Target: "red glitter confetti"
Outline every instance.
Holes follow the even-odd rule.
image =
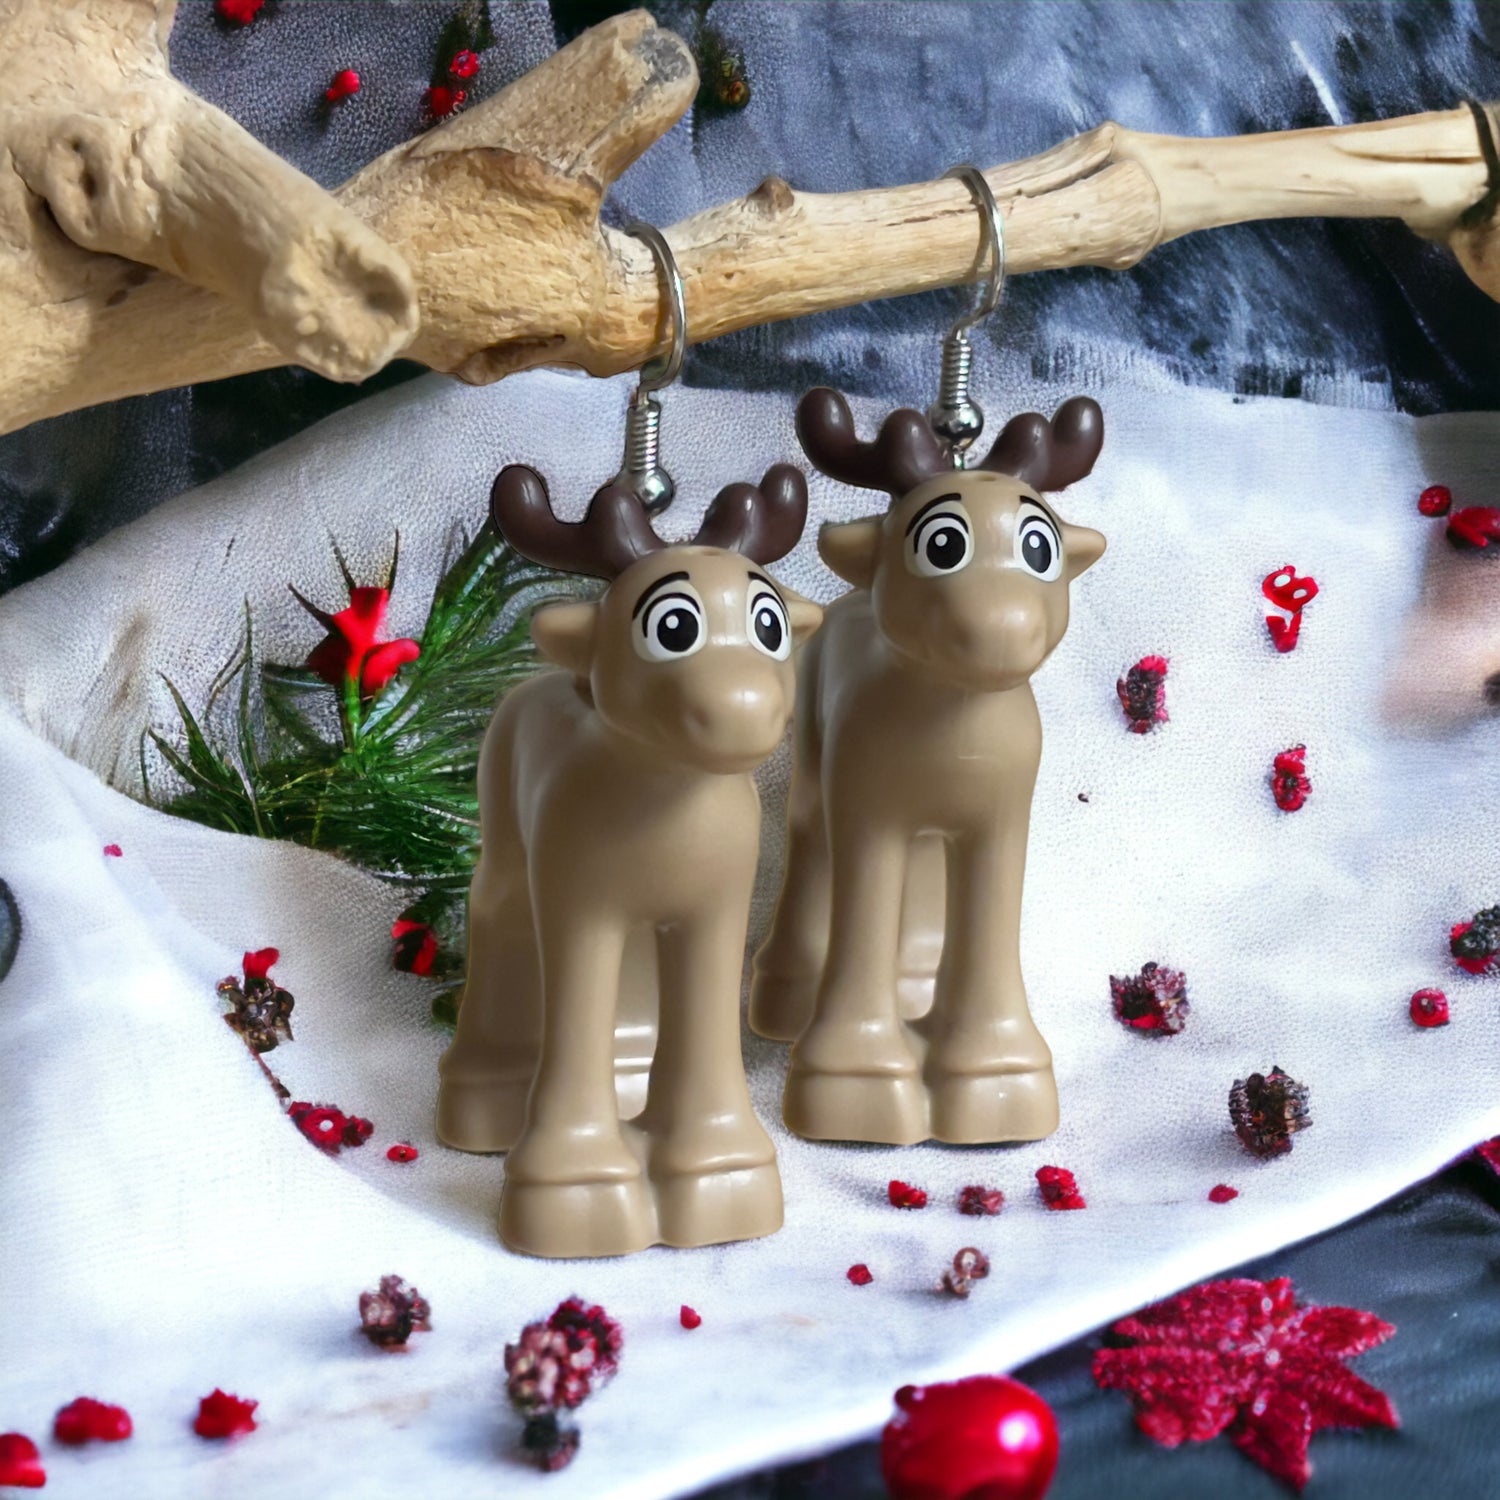
[[[1457,966],[1470,974],[1483,975],[1489,973],[1500,959],[1500,905],[1476,913],[1473,919],[1454,924],[1450,930],[1449,949]]]
[[[448,73],[453,77],[464,80],[472,79],[479,71],[481,60],[475,51],[466,49],[457,53],[448,65]]]
[[[1410,1017],[1418,1027],[1429,1028],[1447,1025],[1450,1019],[1448,1001],[1443,991],[1436,989],[1422,989],[1413,994],[1410,1001]]]
[[[359,93],[362,85],[358,72],[352,69],[346,68],[335,73],[329,85],[324,92],[324,99],[331,104],[339,103]]]
[[[1216,1204],[1223,1204],[1236,1199],[1239,1195],[1238,1190],[1226,1184],[1218,1184],[1208,1192],[1208,1200]]]
[[[117,1442],[130,1438],[133,1430],[132,1420],[124,1407],[99,1402],[93,1398],[79,1397],[55,1414],[53,1432],[55,1440],[69,1446],[80,1446],[92,1441]]]
[[[928,1201],[928,1195],[926,1191],[899,1180],[892,1179],[888,1186],[888,1198],[891,1205],[898,1208],[914,1210],[924,1208]]]
[[[1241,1452],[1299,1491],[1312,1475],[1307,1446],[1312,1435],[1325,1427],[1398,1426],[1396,1414],[1385,1394],[1347,1369],[1343,1361],[1383,1342],[1396,1330],[1368,1312],[1338,1307],[1299,1306],[1288,1278],[1265,1282],[1236,1279],[1203,1284],[1115,1323],[1106,1338],[1113,1344],[1095,1355],[1092,1372],[1099,1387],[1124,1390],[1131,1397],[1138,1427],[1164,1447],[1210,1439],[1227,1429]]]
[[[1425,517],[1432,518],[1446,516],[1451,508],[1452,500],[1451,490],[1447,486],[1435,485],[1423,490],[1418,499],[1418,511]]]
[[[45,1486],[46,1476],[37,1445],[22,1433],[0,1433],[0,1487],[39,1488]]]
[[[700,1326],[703,1320],[700,1314],[690,1306],[683,1304],[680,1309],[679,1319],[682,1327],[687,1330],[695,1330]]]
[[[905,1386],[894,1394],[898,1413],[881,1434],[882,1475],[892,1500],[1041,1500],[1050,1485],[1058,1461],[1059,1439],[1054,1413],[1036,1392],[1009,1377],[986,1375],[921,1387]]]
[[[1130,732],[1141,734],[1148,732],[1158,723],[1167,722],[1169,718],[1165,703],[1165,681],[1168,671],[1168,660],[1161,655],[1145,656],[1128,670],[1125,676],[1117,680],[1117,694]]]
[[[1500,508],[1475,506],[1463,508],[1449,516],[1446,531],[1449,543],[1459,550],[1487,550],[1492,543],[1500,542]]]
[[[250,1433],[258,1427],[254,1415],[259,1402],[244,1400],[215,1387],[213,1392],[200,1400],[199,1412],[193,1423],[193,1430],[202,1437],[213,1439],[227,1439]]]
[[[268,979],[269,969],[279,961],[279,950],[273,947],[269,947],[252,952],[245,952],[242,959],[242,970],[246,981]]]
[[[392,923],[391,933],[395,946],[392,963],[397,970],[424,976],[431,974],[438,951],[438,942],[435,930],[429,923],[401,918]]]
[[[467,96],[466,91],[441,85],[433,85],[427,89],[423,97],[424,107],[428,114],[435,119],[450,116],[462,108]]]
[[[386,1156],[388,1160],[398,1163],[409,1163],[418,1159],[419,1155],[418,1149],[409,1143],[396,1143],[387,1149]]]
[[[959,1213],[971,1216],[994,1216],[1000,1212],[1004,1203],[1004,1195],[1001,1190],[989,1188],[979,1185],[970,1185],[962,1188],[958,1194],[957,1205]]]
[[[220,19],[239,26],[245,26],[254,21],[264,7],[266,0],[215,0],[215,12]]]
[[[108,857],[120,858],[124,855],[120,845],[111,843],[103,847],[103,854]]]
[[[847,1281],[856,1286],[870,1285],[874,1278],[872,1273],[867,1265],[863,1263],[857,1263],[850,1266],[846,1273]]]
[[[1075,1210],[1087,1208],[1086,1201],[1079,1191],[1072,1172],[1055,1166],[1045,1166],[1037,1170],[1035,1176],[1044,1204],[1050,1210]]]
[[[1271,783],[1276,805],[1285,812],[1295,812],[1304,806],[1313,787],[1305,772],[1306,745],[1297,745],[1276,755],[1273,762]]]

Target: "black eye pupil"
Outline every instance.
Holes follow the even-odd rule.
[[[1023,553],[1028,566],[1038,573],[1044,573],[1050,568],[1053,558],[1053,549],[1050,540],[1040,528],[1032,528],[1023,539]]]
[[[767,605],[763,605],[756,611],[754,625],[755,632],[758,640],[767,651],[774,652],[780,649],[784,636],[783,624],[777,612]]]
[[[929,536],[925,545],[927,559],[934,567],[945,570],[955,568],[962,560],[965,549],[965,535],[959,527],[949,525],[937,528]]]
[[[680,654],[690,649],[699,637],[699,624],[693,612],[679,608],[673,608],[660,619],[656,631],[658,641],[668,651]]]

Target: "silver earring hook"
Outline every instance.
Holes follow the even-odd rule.
[[[672,251],[660,231],[642,220],[625,225],[623,232],[643,241],[651,250],[664,291],[671,328],[671,346],[666,354],[650,360],[642,368],[627,410],[624,461],[616,479],[630,486],[649,515],[669,507],[676,493],[673,478],[659,463],[661,406],[653,394],[670,385],[679,375],[687,346],[685,288]]]
[[[1005,279],[1005,248],[1003,219],[991,189],[980,168],[967,162],[953,167],[942,176],[963,180],[980,211],[981,227],[980,267],[989,267],[979,305],[957,319],[944,339],[939,398],[928,408],[927,417],[937,435],[949,445],[955,469],[964,467],[966,451],[982,432],[985,415],[969,394],[973,350],[968,331],[991,316],[1001,301]]]

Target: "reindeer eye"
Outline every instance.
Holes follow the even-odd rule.
[[[785,660],[791,653],[792,635],[785,607],[779,596],[762,587],[751,591],[748,603],[748,634],[756,647],[776,660]]]
[[[703,607],[695,592],[680,587],[655,595],[639,616],[637,632],[633,632],[633,641],[638,655],[649,661],[663,661],[683,658],[700,650],[707,640]]]
[[[908,555],[908,568],[920,576],[935,577],[953,573],[968,564],[973,554],[972,532],[967,515],[958,507],[931,512],[922,517],[911,532],[911,549]]]
[[[1062,551],[1061,542],[1055,527],[1049,519],[1037,511],[1022,511],[1016,533],[1015,554],[1017,559],[1026,569],[1045,581],[1050,581],[1060,576],[1062,564]]]

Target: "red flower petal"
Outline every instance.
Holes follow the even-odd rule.
[[[0,1487],[40,1488],[45,1485],[46,1477],[37,1445],[22,1433],[0,1433]]]
[[[1450,543],[1462,549],[1486,549],[1493,542],[1500,540],[1500,507],[1464,507],[1449,516],[1446,531]]]
[[[215,0],[215,11],[220,18],[233,24],[244,26],[249,24],[259,15],[267,0]]]
[[[921,1209],[927,1205],[928,1195],[926,1191],[899,1180],[890,1180],[888,1187],[888,1198],[891,1205],[903,1209]]]
[[[418,1159],[419,1153],[418,1149],[409,1143],[396,1143],[388,1148],[386,1155],[388,1160],[399,1163],[409,1163]]]
[[[118,844],[111,843],[103,847],[103,855],[117,858],[122,857],[123,852],[121,848]]]
[[[253,1414],[259,1402],[245,1400],[216,1388],[207,1396],[201,1398],[198,1414],[193,1423],[193,1430],[202,1437],[213,1439],[227,1439],[255,1431],[257,1424]]]
[[[1301,1311],[1298,1326],[1299,1337],[1314,1348],[1329,1356],[1342,1359],[1362,1353],[1382,1343],[1395,1333],[1395,1327],[1367,1311],[1334,1306],[1310,1306]]]
[[[133,1425],[129,1414],[123,1407],[105,1404],[88,1397],[79,1397],[56,1413],[53,1431],[54,1438],[65,1445],[76,1446],[92,1441],[116,1442],[127,1439],[132,1435]]]
[[[245,980],[266,979],[270,968],[279,961],[279,950],[273,947],[268,947],[252,952],[247,951],[243,956],[242,965]]]
[[[420,657],[420,647],[416,641],[404,638],[382,644],[372,649],[364,659],[361,671],[361,690],[364,696],[371,697],[381,691],[396,675],[400,667]]]
[[[1226,1184],[1218,1184],[1209,1191],[1208,1200],[1218,1205],[1229,1202],[1240,1196],[1238,1190]]]
[[[1311,1477],[1308,1444],[1313,1431],[1311,1416],[1306,1403],[1288,1391],[1272,1391],[1257,1396],[1251,1406],[1246,1409],[1242,1424],[1232,1436],[1232,1441],[1249,1457],[1274,1476],[1300,1492]]]
[[[959,1191],[957,1206],[960,1213],[972,1216],[992,1216],[999,1213],[1004,1203],[1004,1195],[1001,1190],[988,1188],[981,1185],[969,1185]]]
[[[1045,1206],[1050,1210],[1074,1210],[1086,1208],[1086,1201],[1078,1190],[1073,1174],[1068,1170],[1052,1166],[1045,1166],[1037,1170],[1035,1176]]]
[[[371,1121],[359,1117],[346,1117],[340,1136],[343,1145],[351,1147],[362,1146],[371,1135],[374,1128]]]
[[[680,1322],[682,1327],[687,1330],[693,1330],[699,1327],[703,1321],[700,1314],[690,1306],[683,1304],[680,1309]]]
[[[847,1270],[846,1277],[853,1285],[862,1286],[870,1284],[873,1280],[873,1275],[867,1265],[863,1263],[856,1263]]]

